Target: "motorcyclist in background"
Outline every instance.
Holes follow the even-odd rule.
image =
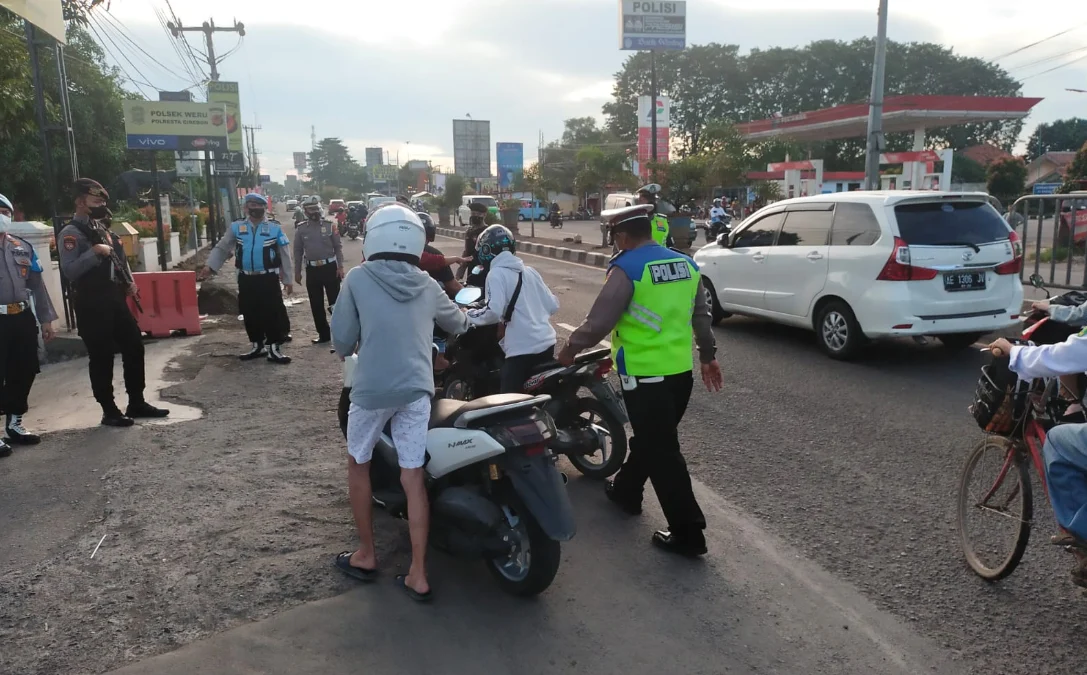
[[[485,284],[486,306],[468,311],[469,322],[474,326],[500,324],[500,344],[505,355],[501,371],[500,393],[520,393],[533,368],[540,364],[554,359],[556,335],[549,318],[559,309],[559,303],[536,270],[527,266],[515,255],[516,245],[512,233],[504,226],[496,224],[485,229],[479,237],[477,248],[477,257],[487,269]]]
[[[1075,545],[1080,551],[1077,555],[1079,563],[1071,572],[1072,580],[1076,585],[1087,588],[1087,558],[1082,551],[1087,551],[1087,424],[1070,424],[1058,424],[1047,432],[1042,454],[1045,462],[1046,483],[1051,504],[1062,533],[1050,539],[1056,545]],[[1024,379],[1087,373],[1087,329],[1061,343],[1037,346],[1013,345],[1006,339],[999,339],[988,346],[995,357],[1010,357],[1009,369]]]

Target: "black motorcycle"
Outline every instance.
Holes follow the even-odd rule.
[[[607,348],[579,354],[573,365],[567,367],[553,361],[537,366],[525,383],[522,391],[536,395],[550,394],[551,400],[543,407],[555,421],[557,432],[549,447],[554,453],[566,455],[578,471],[591,478],[602,479],[615,474],[626,460],[627,440],[624,426],[627,416],[624,403],[607,378],[614,365]],[[446,399],[468,400],[495,394],[500,390],[500,372],[505,357],[499,344],[497,325],[474,328],[446,342],[445,356],[450,366],[436,376],[436,387]],[[480,288],[467,287],[458,294],[456,301],[466,307],[477,306],[483,296]],[[581,389],[587,389],[592,396],[580,396]]]
[[[552,211],[549,218],[550,226],[553,228],[562,228],[563,222],[561,212],[557,211]]]
[[[1049,317],[1047,312],[1032,309],[1022,320],[1025,327],[1023,338],[1029,340],[1038,345],[1057,344],[1065,341],[1072,335],[1079,332],[1080,328],[1055,321]],[[1056,297],[1051,297],[1049,290],[1045,288],[1043,278],[1037,274],[1033,274],[1029,279],[1031,285],[1045,292],[1049,303],[1052,305],[1076,307],[1087,302],[1087,293],[1076,290],[1068,291]]]
[[[706,232],[706,239],[707,243],[711,243],[717,240],[720,235],[730,233],[732,217],[727,214],[719,219],[713,220],[707,225]]]

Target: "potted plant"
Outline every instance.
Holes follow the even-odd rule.
[[[518,225],[521,206],[521,199],[510,198],[502,201],[500,213],[501,213],[502,224],[513,232],[518,233]]]

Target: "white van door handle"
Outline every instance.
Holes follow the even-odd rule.
[[[752,255],[752,260],[755,262],[761,262],[766,258],[765,254],[761,253],[756,253]]]
[[[823,255],[816,251],[812,251],[806,256],[810,261],[815,261],[823,259]]]

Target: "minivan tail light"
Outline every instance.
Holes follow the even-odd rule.
[[[1015,231],[1011,231],[1009,235],[1009,240],[1013,254],[1013,259],[1000,265],[995,268],[995,272],[1000,275],[1007,275],[1018,274],[1022,271],[1023,255],[1023,246],[1019,236]]]
[[[900,237],[895,237],[892,252],[888,260],[879,274],[876,280],[891,281],[901,281],[930,280],[935,278],[939,272],[935,269],[913,266],[911,262],[909,246],[905,240]]]

